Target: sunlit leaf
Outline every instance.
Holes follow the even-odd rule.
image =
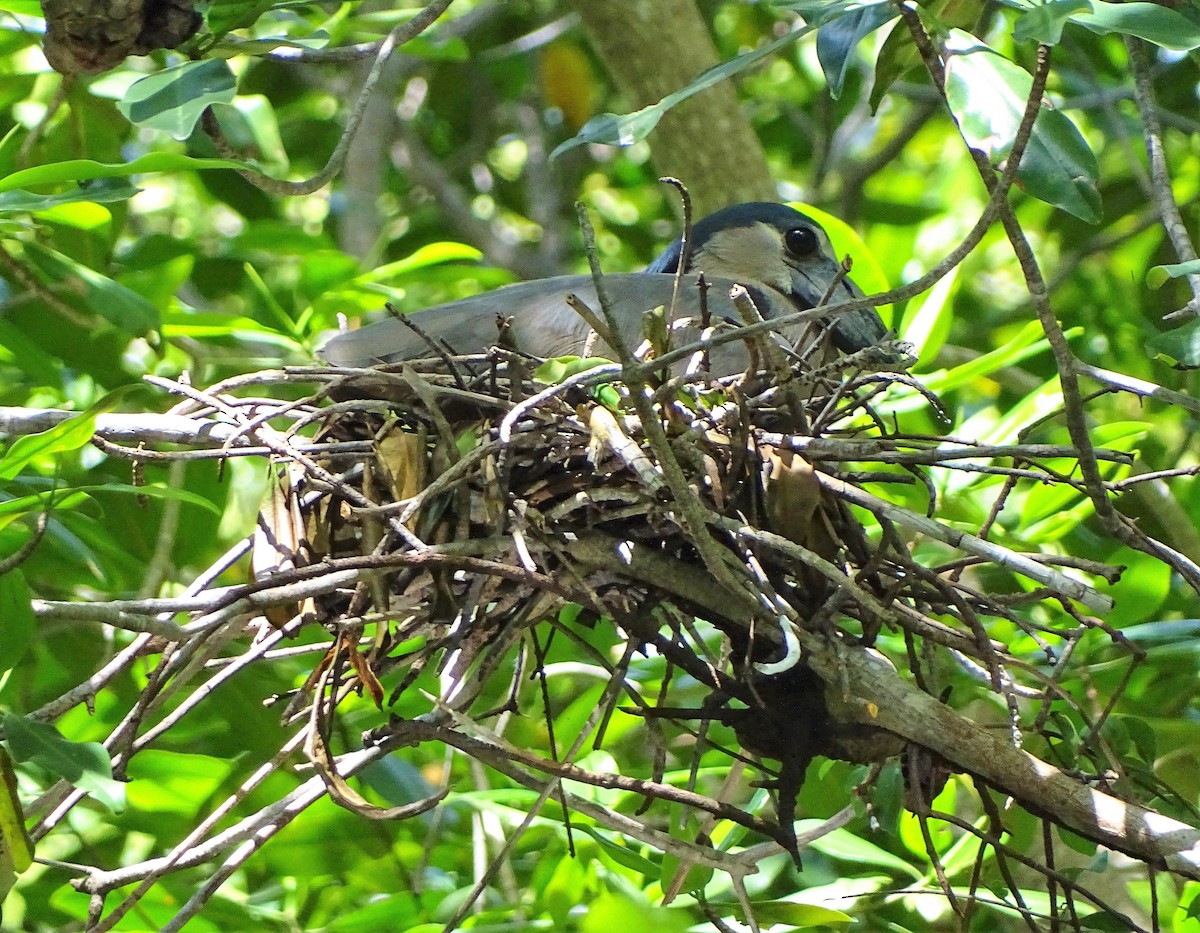
[[[945,44],[948,55],[946,65],[946,90],[948,102],[962,133],[971,146],[985,153],[997,165],[1010,154],[1033,81],[1028,73],[965,32],[953,29]],[[1025,191],[1090,223],[1098,222],[1101,215],[1097,162],[1093,153],[1075,126],[1062,112],[1042,108],[1039,112],[1016,178]]]
[[[438,264],[457,261],[473,261],[482,258],[482,253],[476,248],[459,242],[438,242],[428,244],[421,247],[402,259],[375,267],[357,278],[355,282],[367,282],[388,281]]]
[[[25,814],[19,799],[16,778],[12,760],[6,750],[0,745],[0,903],[4,900],[16,874],[23,872],[31,866],[34,854],[34,845],[25,828]]]
[[[1200,260],[1193,260],[1183,263],[1152,266],[1146,273],[1146,281],[1148,286],[1153,289],[1159,289],[1168,281],[1173,278],[1179,278],[1191,275],[1200,275]]]
[[[550,385],[556,385],[579,373],[588,371],[602,365],[609,365],[611,361],[602,358],[592,357],[565,356],[557,358],[548,359],[534,370],[533,376],[537,381]]]
[[[130,761],[128,795],[130,805],[140,811],[169,814],[198,808],[208,795],[214,794],[233,768],[230,762],[208,755],[157,749],[150,749]]]
[[[0,480],[11,480],[23,471],[36,459],[79,449],[89,442],[95,431],[95,418],[99,413],[113,410],[132,393],[141,391],[141,386],[129,386],[111,392],[78,415],[67,419],[45,431],[17,438],[8,448],[0,459]]]
[[[103,745],[94,742],[78,743],[67,740],[53,726],[10,713],[0,714],[0,725],[3,729],[10,753],[16,762],[30,762],[45,768],[55,775],[88,792],[114,811],[124,807],[124,785],[112,778],[111,760]]]
[[[1200,368],[1200,320],[1193,318],[1183,325],[1155,336],[1146,341],[1146,348],[1157,358],[1178,369],[1193,369]]]
[[[369,902],[357,909],[339,910],[332,922],[322,926],[322,933],[372,933],[379,930],[402,929],[409,933],[435,933],[444,929],[444,924],[411,924],[411,919],[420,914],[411,892],[403,891],[373,897]]]
[[[1200,25],[1179,12],[1164,5],[1148,2],[1107,2],[1103,0],[1090,0],[1090,11],[1077,12],[1070,18],[1079,25],[1101,34],[1112,32],[1134,36],[1168,49],[1179,51],[1189,51],[1200,47]]]
[[[153,152],[126,163],[104,163],[83,159],[54,162],[21,170],[0,178],[0,192],[41,185],[83,181],[88,179],[126,177],[144,173],[175,172],[220,169],[246,169],[246,164],[222,159],[200,159],[173,152]]]
[[[628,896],[603,893],[591,900],[578,924],[579,933],[611,933],[615,930],[652,930],[656,933],[685,933],[692,925],[685,911],[654,906],[644,901],[635,900]]]
[[[837,830],[811,843],[812,847],[831,858],[836,858],[854,864],[877,866],[891,870],[899,874],[915,878],[921,878],[921,871],[915,866],[869,841],[844,830]],[[801,826],[805,825],[808,821],[801,821]]]
[[[823,926],[836,926],[849,925],[856,919],[850,914],[820,905],[776,900],[767,902],[757,901],[753,902],[753,912],[756,919],[763,924],[787,924],[799,929],[805,929]]]
[[[46,431],[17,438],[8,448],[0,462],[0,480],[11,480],[28,468],[32,461],[59,453],[78,449],[88,443],[95,431],[95,411],[89,411],[64,421]]]
[[[899,330],[901,338],[913,344],[914,355],[923,360],[933,360],[949,336],[953,318],[952,297],[957,289],[959,267],[955,267],[927,292],[909,304]]]
[[[76,188],[53,194],[38,194],[26,191],[13,190],[0,193],[0,212],[26,212],[41,211],[59,205],[79,202],[104,203],[124,201],[138,193],[140,189],[121,178],[101,178],[81,182]]]
[[[128,89],[123,100],[118,102],[117,107],[130,121],[143,127],[167,132],[177,139],[186,139],[206,109],[211,105],[232,102],[236,91],[236,79],[227,62],[219,58],[211,58],[172,67],[139,80]]]
[[[329,45],[330,37],[324,30],[317,30],[303,37],[267,36],[245,39],[226,36],[212,46],[213,55],[236,56],[261,56],[287,49],[293,49],[298,51],[324,49]]]

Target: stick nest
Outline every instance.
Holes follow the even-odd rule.
[[[842,691],[809,669],[798,641],[816,636],[873,652],[882,631],[898,665],[909,665],[920,683],[936,650],[1004,698],[1014,716],[1021,690],[1004,646],[987,635],[990,620],[1016,624],[1044,642],[1020,607],[1050,598],[1066,606],[1088,588],[1043,562],[1007,551],[879,499],[898,483],[927,489],[931,516],[938,503],[931,471],[940,464],[1005,473],[1014,484],[1036,467],[1040,449],[1005,449],[1012,467],[999,467],[989,451],[890,431],[871,405],[889,392],[915,398],[923,391],[903,372],[879,372],[880,354],[868,351],[817,369],[806,359],[773,363],[772,378],[749,375],[720,380],[651,372],[643,382],[623,382],[620,366],[550,371],[514,352],[494,350],[488,356],[444,357],[371,370],[291,369],[289,379],[317,379],[334,404],[301,403],[273,410],[298,426],[319,422],[314,452],[293,453],[260,517],[254,573],[265,586],[285,572],[323,581],[311,596],[271,608],[266,616],[279,629],[315,619],[334,635],[333,644],[292,708],[311,701],[319,736],[350,691],[365,693],[393,716],[363,739],[386,749],[436,740],[453,746],[528,786],[543,790],[550,775],[628,791],[649,803],[663,798],[740,824],[798,854],[792,828],[797,794],[814,756],[875,764],[903,750],[899,738],[841,716]],[[729,771],[745,762],[773,792],[774,816],[719,800],[700,774],[719,755]],[[704,848],[662,836],[651,817],[630,818],[627,807],[599,807],[559,790],[562,804],[663,849],[681,845],[701,861]],[[339,802],[375,815],[347,786],[324,748],[314,758]],[[603,685],[581,728],[579,679]],[[600,750],[611,755],[607,767],[579,765],[580,756]],[[1014,586],[1014,571],[1042,584],[1031,593]],[[1048,469],[1033,474],[1045,482],[1067,482]],[[498,733],[520,713],[512,740]]]

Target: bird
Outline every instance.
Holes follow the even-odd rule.
[[[643,341],[644,313],[659,306],[672,309],[673,319],[691,318],[694,323],[685,335],[693,341],[700,333],[701,305],[706,304],[709,320],[739,325],[743,320],[729,293],[735,284],[744,286],[765,320],[865,296],[843,272],[825,230],[816,221],[788,205],[772,202],[750,202],[727,207],[703,218],[693,226],[686,258],[682,236],[670,244],[643,272],[604,275],[603,291],[619,332],[616,336],[631,350]],[[429,340],[439,340],[455,354],[479,353],[498,342],[498,318],[510,318],[508,341],[519,350],[543,359],[584,354],[591,331],[589,324],[566,300],[572,294],[600,316],[601,308],[592,276],[572,274],[510,285],[473,297],[413,312],[410,317],[416,329],[393,317],[353,330],[340,331],[316,350],[331,366],[363,368],[435,355]],[[839,351],[850,353],[876,346],[890,335],[875,307],[866,307],[834,315],[827,322],[828,337]],[[710,374],[718,377],[741,373],[752,359],[742,341],[731,341],[711,348]],[[779,338],[790,345],[812,331],[811,320],[783,329]],[[600,341],[592,354],[615,359],[613,349]],[[681,261],[684,265],[677,303],[671,304]],[[673,336],[674,347],[691,341]],[[707,289],[702,303],[700,285]]]

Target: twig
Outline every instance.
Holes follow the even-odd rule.
[[[255,171],[239,170],[239,174],[257,188],[279,195],[292,196],[310,194],[325,186],[340,171],[374,89],[393,50],[419,35],[435,22],[449,6],[452,0],[434,0],[409,20],[396,26],[378,46],[374,63],[361,88],[338,141],[325,166],[314,176],[304,181],[292,182],[271,178]],[[241,160],[225,137],[211,108],[206,108],[200,124],[223,158]]]
[[[1086,584],[1066,576],[1041,563],[968,533],[956,530],[892,504],[827,474],[817,473],[820,484],[843,499],[867,509],[875,514],[956,548],[992,561],[1013,571],[1045,584],[1099,612],[1110,612],[1114,604],[1112,598],[1099,593]]]
[[[1135,97],[1144,128],[1144,137],[1149,163],[1152,195],[1163,226],[1180,262],[1193,262],[1198,258],[1195,247],[1189,235],[1174,195],[1164,149],[1162,130],[1144,43],[1140,38],[1125,36],[1125,44],[1129,54],[1134,80]],[[1193,296],[1185,308],[1193,316],[1200,316],[1200,274],[1190,274],[1186,277]]]

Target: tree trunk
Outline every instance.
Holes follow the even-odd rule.
[[[632,108],[642,108],[687,85],[701,72],[719,62],[709,31],[693,0],[574,0],[574,5],[597,52],[619,90],[628,96]],[[676,176],[688,187],[698,216],[727,205],[744,201],[778,199],[763,150],[737,100],[732,84],[723,82],[670,110],[649,137],[654,163],[660,174]]]

